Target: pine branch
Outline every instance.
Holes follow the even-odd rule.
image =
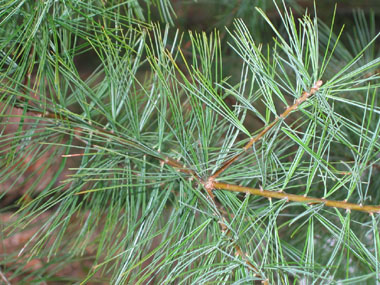
[[[243,152],[236,155],[227,161],[211,176],[207,179],[203,179],[193,170],[187,167],[171,157],[158,154],[146,153],[149,155],[167,165],[176,169],[177,171],[191,176],[203,185],[213,202],[216,204],[215,195],[211,192],[215,189],[218,189],[251,194],[270,198],[285,199],[290,201],[301,202],[307,204],[323,203],[325,206],[372,213],[380,212],[380,206],[349,203],[342,201],[327,200],[323,198],[306,197],[302,195],[288,194],[284,192],[279,192],[240,186],[220,182],[216,182],[216,178],[231,165],[255,143],[262,139],[264,135],[274,127],[279,121],[284,119],[293,111],[297,110],[301,104],[317,92],[322,85],[322,81],[317,81],[309,92],[304,92],[301,97],[296,100],[294,104],[286,108],[284,112],[265,128],[256,136],[251,139],[243,148]],[[51,112],[42,112],[31,110],[26,110],[35,116],[53,120],[76,122],[64,115]],[[106,138],[116,137],[114,133],[103,128],[92,125],[93,131]],[[118,136],[118,140],[129,146],[136,143]],[[76,128],[72,130],[76,133],[76,137],[80,139],[80,128]],[[70,157],[79,156],[82,154],[67,154],[62,157]],[[225,223],[221,221],[222,229],[225,227]],[[23,107],[16,103],[18,109]]]
[[[24,273],[23,283],[33,278],[44,281],[55,278],[50,265],[68,266],[78,256],[91,259],[84,282],[112,274],[110,283],[182,283],[243,282],[281,283],[314,282],[325,283],[354,276],[356,282],[379,279],[379,221],[380,205],[364,205],[369,201],[378,204],[377,179],[379,148],[378,68],[380,61],[371,48],[377,36],[372,32],[367,34],[365,17],[358,20],[363,28],[351,40],[354,52],[339,45],[331,27],[325,31],[316,19],[295,17],[286,7],[280,8],[274,3],[283,27],[279,29],[259,8],[261,22],[266,21],[277,36],[266,51],[259,33],[269,34],[246,20],[235,21],[235,33],[189,33],[189,37],[143,22],[152,16],[144,14],[143,8],[158,4],[160,17],[171,24],[171,1],[149,1],[142,7],[136,0],[123,2],[113,0],[101,2],[47,1],[5,7],[0,29],[4,39],[0,43],[0,124],[6,132],[0,139],[1,162],[0,182],[20,183],[27,191],[13,222],[5,224],[5,238],[10,239],[37,221],[38,227],[22,246],[19,259],[13,263],[13,254],[0,261],[0,279],[8,285]],[[98,66],[89,77],[82,75],[77,59],[89,51],[96,54]],[[18,262],[25,256],[49,260],[45,267],[23,273]],[[252,5],[246,1],[223,1],[235,15],[251,14]],[[322,91],[324,95],[313,98],[313,108],[305,108],[296,122],[289,123],[290,114],[300,110],[309,98]],[[253,116],[266,125],[253,137],[248,129],[258,129],[249,122]],[[236,75],[229,62],[230,58],[242,64],[240,77]],[[59,171],[52,176],[45,176],[44,170],[59,164]],[[56,150],[45,160],[45,145]],[[49,179],[47,186],[37,190],[34,185]],[[228,34],[234,41],[228,45],[220,42]],[[287,95],[297,98],[290,107],[287,101]],[[238,140],[243,133],[248,136],[248,143]],[[277,104],[288,106],[278,115]],[[318,211],[324,207],[347,211]],[[253,194],[258,200],[247,194],[243,200],[237,193]],[[366,215],[351,215],[351,211],[370,213]],[[348,202],[349,197],[355,197],[357,204]],[[322,82],[319,78],[329,78],[322,88]],[[259,180],[264,187],[254,188]],[[187,43],[181,51],[182,40]],[[227,57],[222,53],[229,48]]]

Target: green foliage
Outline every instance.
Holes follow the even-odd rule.
[[[348,34],[334,26],[335,14],[329,26],[308,14],[298,18],[284,4],[272,3],[282,25],[276,25],[261,7],[256,9],[255,19],[247,23],[240,19],[233,20],[233,27],[222,31],[181,33],[169,27],[151,23],[152,13],[158,13],[162,23],[174,24],[175,16],[170,1],[129,1],[12,1],[0,4],[0,193],[3,214],[13,214],[12,218],[2,221],[2,241],[4,249],[9,241],[23,235],[27,237],[17,251],[0,250],[0,278],[5,282],[90,282],[126,284],[182,284],[193,283],[248,284],[261,281],[266,284],[353,283],[380,282],[379,189],[380,132],[379,77],[380,60],[374,16],[367,17],[360,11],[355,14],[355,28]],[[264,23],[275,37],[266,46],[255,40],[255,29]],[[239,68],[239,74],[233,73],[224,60],[228,55]],[[75,267],[79,275],[63,274],[70,267]],[[32,270],[29,263],[37,259],[40,265]],[[233,186],[243,186],[250,190],[232,190]],[[285,199],[276,199],[278,191]],[[14,203],[6,197],[18,197]],[[237,15],[242,12],[237,1]],[[311,197],[326,199],[322,203]]]

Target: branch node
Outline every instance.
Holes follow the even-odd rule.
[[[214,190],[214,188],[215,178],[211,177],[207,180],[208,181],[203,184],[205,188],[208,192],[212,192],[210,191]]]
[[[315,84],[312,89],[316,89],[314,90],[316,91],[322,86],[323,82],[322,80],[318,80]]]

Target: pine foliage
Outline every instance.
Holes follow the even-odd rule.
[[[379,53],[374,15],[367,17],[360,11],[355,13],[355,28],[348,34],[334,24],[335,15],[328,26],[309,13],[297,18],[285,4],[272,3],[282,25],[274,24],[262,8],[255,8],[262,20],[247,24],[241,19],[233,19],[233,27],[209,32],[181,32],[171,27],[176,19],[170,1],[95,1],[19,1],[0,3],[0,196],[3,204],[2,213],[12,216],[2,221],[0,275],[2,282],[40,282],[136,284],[260,284],[322,284],[338,282],[344,284],[380,282],[380,193],[379,166],[380,160]],[[274,36],[267,45],[255,40],[255,27],[264,23]],[[27,237],[17,252],[7,252],[8,242],[22,236]],[[61,273],[71,267],[81,267],[82,277]],[[233,57],[239,76],[225,62],[230,53]],[[152,22],[152,10],[158,11],[160,22]],[[38,261],[38,266],[31,268],[31,261]],[[17,201],[9,201],[17,191]]]

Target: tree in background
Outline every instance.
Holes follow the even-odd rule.
[[[18,283],[185,284],[249,284],[380,283],[380,197],[379,162],[380,158],[379,51],[375,21],[375,9],[357,10],[346,19],[350,25],[344,29],[337,25],[339,11],[329,4],[326,8],[331,14],[328,25],[318,18],[316,7],[305,10],[301,2],[233,1],[205,2],[157,1],[23,1],[0,3],[0,173],[1,237],[0,279],[6,284]]]

